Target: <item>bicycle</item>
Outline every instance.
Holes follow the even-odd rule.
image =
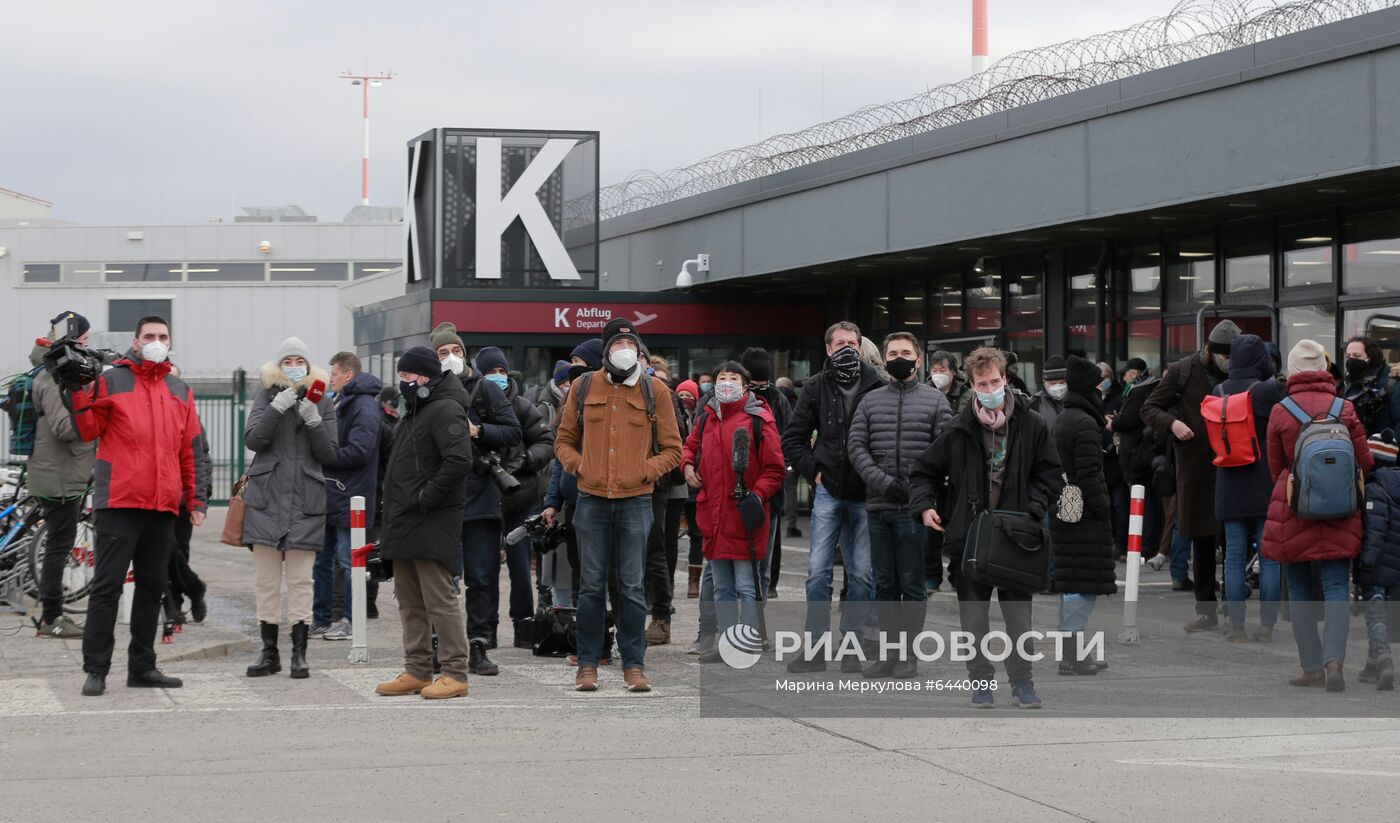
[[[12,496],[0,501],[0,603],[5,603],[15,609],[24,610],[23,597],[34,590],[36,581],[31,575],[31,565],[28,561],[29,549],[33,539],[32,529],[41,521],[42,511],[39,501],[26,491],[21,473],[19,482]]]

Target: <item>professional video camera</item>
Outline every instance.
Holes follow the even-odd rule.
[[[90,349],[79,345],[76,340],[81,336],[74,318],[69,315],[64,330],[64,336],[52,342],[42,339],[36,340],[37,345],[50,347],[43,358],[46,369],[53,374],[54,379],[61,387],[71,390],[76,390],[93,382],[101,376],[104,367],[116,361],[121,355],[115,351],[103,349]]]
[[[522,525],[512,530],[506,537],[506,544],[515,545],[527,537],[532,541],[536,550],[545,555],[555,549],[565,541],[567,527],[557,519],[554,524],[547,524],[542,515],[537,514],[526,519]]]
[[[479,474],[490,474],[502,493],[510,494],[522,486],[521,482],[503,467],[501,457],[494,450],[478,455],[474,461],[475,471]]]

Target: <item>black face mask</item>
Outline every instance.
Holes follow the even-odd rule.
[[[916,360],[899,357],[891,360],[887,360],[885,364],[885,369],[894,379],[902,381],[908,379],[913,373],[917,365]]]
[[[1368,368],[1369,364],[1367,360],[1359,358],[1347,358],[1345,365],[1347,374],[1353,378],[1361,376]]]
[[[837,383],[843,386],[853,385],[859,378],[861,361],[859,352],[855,348],[845,347],[830,355],[826,364],[826,369]]]

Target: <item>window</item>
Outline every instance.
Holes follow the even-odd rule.
[[[900,291],[900,298],[897,310],[896,330],[905,330],[920,334],[925,324],[924,312],[925,298],[924,278],[920,276],[912,276],[905,280]]]
[[[1293,346],[1303,339],[1311,339],[1321,344],[1324,348],[1335,360],[1336,356],[1335,315],[1333,308],[1327,305],[1316,306],[1315,305],[1281,308],[1279,317],[1280,349],[1285,361]]]
[[[966,303],[966,328],[971,331],[1000,329],[1002,322],[1002,280],[1000,260],[981,259],[964,273],[963,281]]]
[[[938,274],[930,279],[927,298],[929,309],[929,335],[934,336],[960,333],[963,328],[963,296],[960,271],[951,271]]]
[[[382,273],[398,267],[403,264],[396,262],[389,261],[387,262],[357,262],[353,264],[353,278],[358,279]]]
[[[1098,269],[1101,252],[1100,248],[1087,247],[1070,250],[1066,255],[1066,280],[1069,290],[1068,309],[1072,319],[1091,324],[1095,322],[1098,298]]]
[[[271,281],[343,281],[348,279],[348,268],[346,263],[286,262],[277,261],[267,265]]]
[[[135,333],[137,324],[142,317],[151,316],[161,316],[172,322],[172,299],[109,299],[108,304],[108,331]]]
[[[1389,211],[1376,214],[1352,217],[1344,221],[1342,230],[1343,250],[1343,286],[1347,294],[1362,294],[1400,290],[1400,211]]]
[[[1167,310],[1172,312],[1187,311],[1196,311],[1200,306],[1213,304],[1215,299],[1215,260],[1214,239],[1210,236],[1196,236],[1168,240],[1164,247],[1165,261]]]
[[[1271,289],[1271,248],[1272,232],[1269,226],[1257,225],[1240,229],[1226,228],[1224,237],[1225,271],[1225,293],[1221,302],[1248,302],[1252,300],[1268,300]]]
[[[55,283],[60,282],[60,266],[56,264],[24,264],[22,278],[24,283]]]
[[[1009,258],[1005,261],[1005,274],[1009,296],[1009,312],[1006,322],[1007,329],[1042,329],[1042,286],[1045,274],[1045,261],[1043,253]]]
[[[1156,319],[1139,319],[1128,322],[1128,344],[1127,348],[1128,358],[1142,358],[1148,365],[1149,369],[1154,371],[1161,366],[1160,347],[1160,325]]]
[[[181,263],[108,263],[104,265],[103,274],[107,282],[163,282],[180,281],[183,277],[183,268]]]
[[[892,320],[889,294],[887,281],[882,278],[875,281],[867,292],[870,297],[872,306],[871,310],[869,328],[863,330],[864,336],[877,340],[892,330]]]
[[[1400,305],[1346,311],[1344,315],[1343,339],[1349,339],[1354,336],[1365,336],[1373,338],[1378,342],[1390,363],[1400,362]]]
[[[187,264],[188,282],[245,282],[265,280],[265,263],[236,263],[220,262],[198,263],[192,262]]]
[[[1283,245],[1283,287],[1288,288],[1299,288],[1324,286],[1333,283],[1332,220],[1314,220],[1280,227],[1280,235]]]
[[[1119,251],[1117,269],[1120,277],[1127,280],[1125,290],[1128,294],[1130,312],[1162,312],[1160,295],[1161,265],[1160,249],[1156,241],[1146,240],[1128,246]]]

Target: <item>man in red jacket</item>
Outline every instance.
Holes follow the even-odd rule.
[[[183,682],[157,671],[154,642],[177,518],[183,503],[194,526],[202,525],[208,503],[196,483],[195,444],[201,432],[191,389],[170,371],[170,324],[162,317],[145,317],[138,324],[132,349],[92,384],[72,393],[73,422],[84,441],[100,439],[96,457],[94,503],[96,514],[95,569],[83,642],[84,670],[88,675],[82,691],[85,696],[101,696],[112,659],[117,605],[129,564],[134,569],[135,593],[132,604],[127,686],[177,689]]]

